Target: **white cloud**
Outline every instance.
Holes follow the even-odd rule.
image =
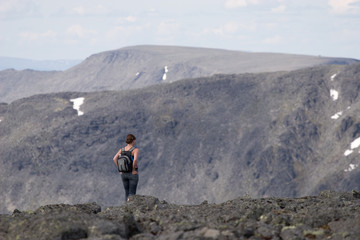
[[[109,12],[107,8],[100,4],[99,5],[86,7],[82,6],[78,6],[71,9],[71,13],[77,15],[83,16],[84,15],[94,15],[105,14]]]
[[[228,8],[234,8],[243,7],[247,6],[247,4],[246,0],[227,0],[225,4],[225,7]]]
[[[95,35],[98,33],[94,30],[86,29],[80,25],[78,24],[79,25],[73,25],[71,26],[67,29],[67,33],[71,35],[75,35],[80,38],[83,38],[89,35]]]
[[[275,8],[273,8],[272,7],[271,12],[276,13],[281,13],[285,11],[286,10],[286,6],[285,5],[281,5]]]
[[[227,0],[225,4],[225,7],[230,9],[234,8],[245,7],[249,5],[250,4],[257,4],[258,2],[258,0]]]
[[[74,8],[73,7],[72,12],[77,14],[80,15],[84,15],[85,13],[85,8],[83,6],[79,6]]]
[[[15,5],[16,1],[2,1],[4,2],[0,2],[0,13],[8,12],[9,11],[13,9],[14,7],[15,9]]]
[[[136,22],[136,17],[132,16],[129,16],[124,19],[128,22]]]
[[[244,34],[254,34],[258,29],[258,25],[255,23],[240,23],[236,21],[229,21],[220,26],[211,28],[206,28],[200,33],[207,35],[212,34],[221,37],[234,37],[239,38],[239,37],[243,38]],[[238,35],[241,33],[243,36]]]
[[[57,33],[51,30],[48,30],[48,31],[41,33],[25,31],[26,32],[21,32],[19,35],[20,38],[24,40],[29,41],[40,40],[48,38],[55,38],[57,35]]]
[[[328,3],[331,8],[332,12],[336,13],[337,14],[343,14],[345,13],[359,11],[359,7],[354,6],[354,3],[358,3],[360,0],[329,0]]]
[[[276,35],[265,39],[263,42],[267,44],[278,44],[282,42],[282,37],[280,35]]]
[[[228,22],[223,25],[219,27],[211,29],[206,29],[205,28],[204,33],[212,33],[219,36],[225,36],[227,35],[236,33],[238,31],[239,27],[238,23],[234,22]]]
[[[137,18],[134,16],[129,16],[125,17],[120,17],[115,20],[116,24],[120,25],[129,23],[133,23],[137,22]]]
[[[23,18],[27,16],[36,16],[36,17],[40,16],[40,15],[37,2],[30,0],[1,0],[0,3],[0,19],[11,17],[9,18],[19,17]]]
[[[157,30],[157,34],[164,35],[170,35],[177,33],[179,29],[180,25],[175,21],[171,20],[169,21],[165,21],[160,23],[158,26]]]
[[[106,39],[110,40],[114,40],[112,39],[119,37],[121,33],[125,33],[123,35],[127,32],[126,31],[125,27],[121,26],[116,26],[109,30],[106,34]]]
[[[39,34],[34,32],[21,32],[19,35],[19,37],[25,40],[33,41],[34,40],[38,40],[39,38]]]
[[[106,31],[105,38],[105,40],[109,42],[114,42],[114,41],[118,42],[120,38],[121,39],[123,40],[142,32],[146,29],[146,25],[135,25],[137,26],[131,25],[117,25]]]

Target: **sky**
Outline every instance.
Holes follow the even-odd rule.
[[[0,56],[33,59],[37,60],[84,59],[95,53],[137,45],[169,45],[214,48],[254,52],[272,52],[337,57],[343,57],[360,59],[360,0],[183,0],[179,1],[161,0],[57,0],[0,0]]]

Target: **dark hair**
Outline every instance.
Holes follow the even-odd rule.
[[[134,135],[130,134],[128,134],[126,138],[126,143],[129,144],[133,142],[135,139],[136,141],[136,137]]]

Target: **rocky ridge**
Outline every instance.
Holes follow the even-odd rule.
[[[21,71],[10,70],[0,71],[0,102],[9,102],[37,94],[72,91],[89,92],[108,90],[119,90],[139,88],[166,82],[172,82],[188,78],[193,78],[209,76],[216,74],[234,74],[238,73],[288,71],[298,69],[315,66],[335,64],[346,65],[358,62],[354,59],[322,57],[290,54],[266,53],[256,53],[215,49],[168,46],[133,46],[110,51],[93,54],[79,64],[65,71],[53,72],[44,72],[27,70]]]
[[[355,191],[342,193],[330,191],[323,191],[317,196],[309,196],[298,198],[267,198],[253,199],[247,196],[241,197],[218,204],[213,204],[206,201],[198,205],[177,205],[162,201],[154,197],[137,195],[131,197],[130,201],[121,206],[109,207],[102,211],[100,206],[95,203],[70,205],[64,204],[58,204],[43,206],[34,211],[20,211],[16,209],[12,215],[0,215],[0,239],[61,239],[65,240],[76,239],[205,239],[300,239],[360,239],[360,193]]]

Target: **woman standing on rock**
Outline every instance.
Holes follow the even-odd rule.
[[[127,135],[126,140],[127,146],[124,147],[119,150],[114,157],[113,160],[117,167],[119,167],[118,162],[119,156],[124,155],[128,156],[132,161],[132,164],[131,171],[127,172],[121,172],[120,171],[123,184],[125,191],[125,201],[129,201],[129,196],[134,195],[136,195],[136,191],[138,183],[139,178],[138,173],[138,169],[137,165],[138,159],[139,149],[134,147],[136,138],[134,135],[131,134]]]

